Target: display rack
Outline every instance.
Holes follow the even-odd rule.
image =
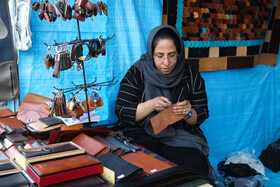
[[[83,84],[77,85],[72,82],[73,86],[74,87],[66,88],[58,88],[54,87],[55,89],[60,91],[63,93],[69,92],[73,91],[78,90],[75,94],[76,94],[82,91],[82,89],[85,93],[86,101],[88,101],[88,93],[87,95],[88,88],[94,89],[97,90],[101,90],[101,87],[106,86],[110,86],[115,85],[118,81],[116,80],[115,82],[115,76],[112,80],[104,82],[97,82],[97,78],[95,76],[95,80],[92,82],[88,84],[87,83],[85,73],[84,60],[78,59],[76,60],[81,64],[81,68],[83,71]],[[78,34],[79,38],[73,41],[68,42],[64,42],[63,44],[75,44],[79,42],[81,42],[84,44],[90,40],[82,40],[81,37],[79,21],[77,19]],[[88,110],[87,109],[88,119],[88,125],[91,126],[91,123],[89,106],[88,102],[86,102]],[[44,44],[48,46],[56,46],[62,44],[62,43],[57,43],[55,40],[55,44],[51,45],[47,45],[45,42]],[[106,38],[105,41],[106,41],[113,38],[116,35],[114,35],[110,38]],[[92,87],[99,87],[99,89],[95,88]]]

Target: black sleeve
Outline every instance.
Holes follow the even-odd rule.
[[[122,80],[120,84],[120,88],[118,94],[115,107],[115,113],[118,118],[119,118],[120,122],[124,123],[132,127],[134,127],[136,123],[135,121],[136,111],[137,107],[140,102],[140,101],[143,91],[142,84],[143,86],[143,78],[141,72],[134,66],[132,66],[128,71]]]
[[[195,111],[196,109],[197,117],[197,125],[200,126],[209,116],[208,106],[207,97],[205,86],[205,82],[204,80],[198,71],[194,68],[189,67],[191,72],[191,77],[192,93],[192,97],[190,103],[191,101],[192,107]]]

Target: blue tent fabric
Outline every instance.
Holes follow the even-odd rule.
[[[259,65],[250,69],[229,70],[210,72],[200,72],[205,81],[209,104],[210,116],[201,126],[207,138],[210,149],[210,162],[215,167],[229,153],[251,146],[256,150],[256,157],[271,143],[280,138],[280,67],[278,58],[276,66]],[[109,16],[97,15],[94,21],[88,18],[84,22],[80,22],[81,38],[85,39],[98,38],[101,34],[103,38],[116,36],[112,39],[107,41],[107,50],[106,55],[85,62],[86,82],[90,83],[97,78],[97,82],[109,81],[113,79],[120,81],[132,64],[139,59],[140,55],[146,51],[146,42],[150,31],[156,26],[161,24],[162,0],[143,0],[139,1],[129,0],[123,1],[119,0],[103,1],[107,3]],[[20,51],[19,55],[20,97],[21,102],[28,92],[34,93],[53,98],[54,87],[61,88],[73,87],[72,81],[76,84],[83,84],[83,71],[77,71],[75,63],[75,70],[62,71],[59,78],[52,78],[52,69],[48,70],[44,67],[43,59],[47,53],[47,47],[42,43],[54,44],[54,39],[58,42],[70,41],[78,37],[77,24],[75,20],[63,22],[60,18],[54,23],[38,20],[38,12],[31,11],[32,47],[27,51]],[[119,87],[119,81],[116,85],[104,87],[98,92],[103,99],[104,106],[96,110],[103,120],[118,121],[113,111]],[[266,168],[266,173],[270,180],[265,182],[266,186],[279,186],[280,176]],[[85,100],[85,93],[80,93],[81,100]],[[70,97],[71,93],[67,93],[66,97]]]

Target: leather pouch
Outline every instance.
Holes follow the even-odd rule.
[[[99,164],[100,162],[96,159],[91,156],[86,154],[82,154],[82,155],[73,156],[64,158],[46,161],[41,162],[37,163],[31,163],[31,166],[34,171],[40,176],[49,175],[47,174],[52,174],[64,171],[71,170],[75,169],[92,165]]]
[[[158,134],[168,126],[184,118],[184,115],[178,115],[174,114],[173,109],[175,105],[175,103],[168,108],[162,111],[156,115],[150,118],[151,123],[154,131],[155,136],[156,135]]]
[[[88,0],[77,0],[77,5],[83,9],[87,8],[86,7],[86,2],[87,4]]]
[[[105,145],[109,146],[110,148],[110,152],[111,152],[117,155],[118,156],[120,156],[124,154],[124,150],[120,147],[113,143],[109,141],[105,138],[104,138],[99,135],[95,135],[97,136],[92,137]]]
[[[6,109],[1,109],[0,112],[0,118],[12,116],[15,116],[15,113],[10,110],[9,108],[4,108]]]
[[[34,102],[30,101],[26,101],[26,102],[21,103],[21,107],[18,112],[17,114],[17,118],[25,124],[38,121],[40,117],[41,118],[44,117],[48,117],[50,113],[50,108],[47,104],[43,103]]]
[[[82,15],[76,12],[75,12],[72,17],[72,18],[77,20],[80,21],[84,22],[85,20],[85,16]]]
[[[158,159],[153,157],[152,156],[140,151],[138,151],[138,152],[126,154],[121,156],[123,159],[143,169],[146,174],[153,174],[160,171],[173,167],[173,166]]]
[[[73,142],[81,147],[86,151],[91,154],[95,157],[96,157],[105,153],[109,152],[110,148],[110,147],[104,144],[93,138],[92,138],[85,134],[81,133],[81,134],[74,138],[72,141]]]

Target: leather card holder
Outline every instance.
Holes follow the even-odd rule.
[[[24,135],[20,134],[8,134],[10,135],[6,135],[6,138],[12,142],[13,143],[23,143],[23,142],[28,140]]]
[[[65,123],[60,119],[53,117],[42,117],[44,118],[39,118],[39,122],[40,121],[45,124],[49,126],[60,124],[61,124]]]

